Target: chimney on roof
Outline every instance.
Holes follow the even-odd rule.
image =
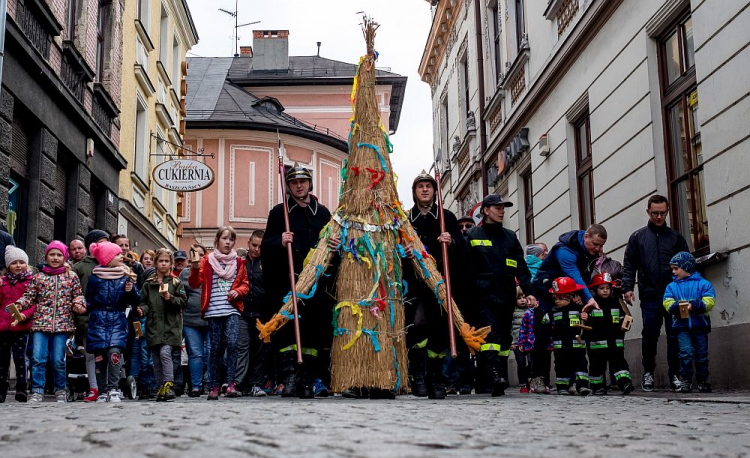
[[[289,67],[289,61],[288,30],[253,30],[253,71],[288,71]]]
[[[240,46],[240,57],[253,57],[253,50],[252,46]]]

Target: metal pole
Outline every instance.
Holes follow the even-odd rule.
[[[444,277],[446,288],[446,306],[448,314],[450,352],[452,359],[457,357],[454,329],[454,323],[452,307],[452,295],[451,280],[448,253],[448,247],[447,242],[441,242],[443,265]],[[440,180],[440,172],[436,162],[435,167],[435,176],[437,187],[436,191],[437,197],[438,211],[440,230],[441,234],[446,232],[443,203]]]
[[[293,321],[295,333],[295,339],[297,350],[297,364],[303,364],[298,308],[297,304],[296,285],[292,247],[291,242],[287,246],[287,254],[289,270],[289,274],[291,289],[291,294],[293,310]],[[285,231],[290,233],[290,225],[288,213],[288,206],[286,197],[284,191],[285,187],[284,172],[284,166],[283,151],[281,147],[281,141],[279,136],[279,152],[278,156],[279,162],[279,173],[282,190],[282,200],[284,213]]]

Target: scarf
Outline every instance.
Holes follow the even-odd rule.
[[[104,280],[113,280],[122,278],[123,276],[130,275],[130,269],[123,265],[124,266],[109,267],[97,266],[93,268],[92,274]]]
[[[11,285],[15,285],[17,283],[23,282],[31,278],[32,274],[29,270],[16,274],[6,273],[5,278]]]
[[[208,256],[208,261],[216,275],[225,280],[231,280],[235,278],[237,267],[237,254],[234,250],[227,254],[220,253],[218,250],[213,250]]]
[[[50,276],[58,275],[62,274],[66,272],[66,268],[64,264],[63,266],[57,268],[53,268],[46,264],[44,264],[42,268],[42,271],[46,274]]]

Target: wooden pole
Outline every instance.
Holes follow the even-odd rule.
[[[451,280],[448,253],[448,245],[446,241],[441,243],[443,263],[443,275],[446,287],[446,296],[449,327],[449,334],[450,352],[452,359],[457,357],[454,329],[454,324],[452,306],[452,295]],[[440,230],[441,234],[446,232],[445,223],[444,212],[440,180],[440,172],[436,164],[435,169],[436,188],[437,199]]]
[[[287,252],[291,290],[293,311],[293,319],[295,335],[295,339],[297,350],[297,363],[302,365],[302,349],[299,322],[299,317],[296,290],[296,283],[294,270],[293,251],[292,245],[290,242],[287,246]],[[284,214],[285,231],[290,233],[290,224],[289,220],[288,207],[285,190],[286,185],[284,176],[285,174],[283,154],[281,146],[281,141],[279,136],[279,173],[282,192],[281,191]]]

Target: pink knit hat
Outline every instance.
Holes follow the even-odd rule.
[[[63,254],[64,262],[68,260],[69,255],[67,246],[62,242],[54,239],[51,243],[49,243],[45,250],[45,259],[50,250],[55,249],[59,250]]]
[[[89,248],[91,255],[95,257],[101,266],[106,266],[118,255],[122,254],[122,249],[117,245],[111,242],[104,241],[99,243],[91,244]]]

